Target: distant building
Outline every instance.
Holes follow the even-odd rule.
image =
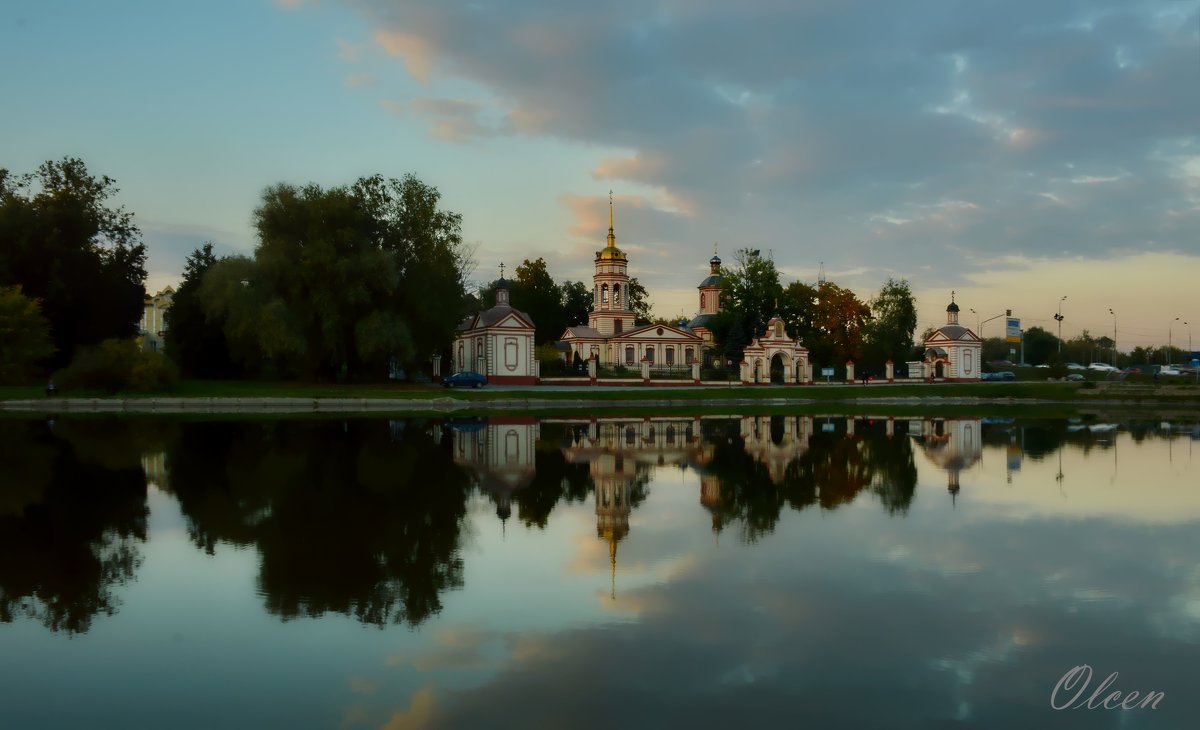
[[[165,315],[172,305],[174,292],[172,287],[168,286],[153,296],[147,295],[144,300],[144,309],[139,331],[139,341],[143,350],[162,352],[167,330]]]
[[[490,382],[510,384],[536,384],[538,380],[538,368],[534,353],[534,340],[535,326],[530,317],[510,305],[510,291],[508,282],[502,276],[495,284],[495,307],[469,316],[457,326],[453,347],[453,370],[457,372],[466,370],[478,372],[486,376]]]
[[[980,381],[982,348],[982,340],[968,328],[959,324],[959,307],[954,301],[954,292],[952,292],[952,300],[947,309],[947,324],[934,331],[925,341],[924,376],[951,381]]]
[[[722,261],[714,249],[714,256],[709,260],[710,274],[698,285],[699,295],[699,308],[695,317],[687,323],[687,328],[701,337],[703,343],[702,348],[706,353],[714,344],[714,338],[711,328],[711,321],[715,315],[722,311],[721,290],[724,277],[721,267]],[[705,364],[709,365],[707,355]]]

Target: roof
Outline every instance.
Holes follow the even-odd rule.
[[[601,332],[589,326],[579,325],[578,326],[568,327],[565,332],[562,339],[572,338],[581,339],[604,339],[605,337]]]
[[[954,340],[979,341],[978,337],[966,327],[959,325],[953,325],[947,324],[937,329],[925,342],[934,339],[940,334],[947,339]]]
[[[507,305],[500,305],[468,317],[458,324],[457,329],[461,331],[491,327],[502,321],[509,316],[514,316],[523,324],[531,329],[535,327],[530,317],[523,312]]]
[[[697,327],[707,327],[709,322],[713,319],[715,315],[708,313],[698,315],[688,322],[687,327],[689,329],[693,329]]]
[[[711,286],[716,286],[720,285],[724,277],[720,274],[712,274],[704,279],[697,288],[701,288]]]
[[[956,303],[952,301],[947,307],[946,312],[958,312],[961,310]]]

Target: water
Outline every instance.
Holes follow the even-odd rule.
[[[1200,484],[1195,424],[1149,420],[1112,423],[1034,419],[663,416],[651,418],[198,421],[137,419],[2,420],[0,431],[0,727],[344,728],[489,727],[1001,727],[1176,728],[1194,725],[1200,704],[1193,680],[1200,650]],[[1091,709],[1052,710],[1052,691],[1065,673],[1085,663],[1096,673],[1081,702],[1113,671],[1119,675]],[[1105,709],[1099,705],[1111,692],[1163,692],[1156,709]]]

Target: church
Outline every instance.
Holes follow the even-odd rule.
[[[715,256],[710,262],[713,272],[701,285],[701,314],[690,323],[682,323],[678,326],[659,324],[635,326],[635,315],[629,304],[628,255],[617,247],[613,224],[612,200],[610,195],[609,225],[606,246],[594,255],[593,302],[587,325],[568,327],[561,338],[567,358],[596,359],[600,366],[636,368],[644,361],[655,369],[685,367],[701,361],[702,350],[712,342],[711,334],[702,328],[693,328],[691,324],[702,325],[699,317],[710,316],[719,311],[720,259]]]

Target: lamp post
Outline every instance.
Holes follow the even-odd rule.
[[[1062,322],[1064,318],[1062,314],[1062,303],[1068,298],[1065,294],[1060,300],[1057,314],[1054,316],[1058,323],[1058,351],[1061,355],[1062,345],[1062,334],[1061,332]]]
[[[1114,326],[1114,332],[1112,350],[1112,365],[1116,368],[1117,348],[1116,342],[1117,340],[1117,322],[1116,315],[1112,308],[1109,308],[1109,313],[1113,316]]]
[[[1180,317],[1177,317],[1169,323],[1168,336],[1168,347],[1165,356],[1165,364],[1170,365],[1173,346],[1172,345],[1172,339],[1173,321],[1180,321]]]
[[[977,311],[970,307],[969,311],[976,315],[977,321],[976,333],[978,334],[980,330],[980,316]]]

